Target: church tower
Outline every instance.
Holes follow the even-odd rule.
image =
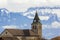
[[[42,35],[42,25],[38,16],[37,11],[33,20],[32,27],[32,31],[37,34],[38,34],[41,39]]]

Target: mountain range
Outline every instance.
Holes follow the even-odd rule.
[[[35,8],[32,7],[32,8],[27,9],[27,11],[24,12],[11,12],[8,9],[5,8],[2,8],[0,9],[0,32],[2,32],[4,28],[3,26],[6,26],[6,25],[14,25],[17,26],[18,29],[31,29],[31,23],[32,23],[35,14],[37,10],[38,15],[39,15],[40,20],[43,26],[42,26],[43,27],[43,37],[50,38],[54,37],[54,36],[57,36],[60,35],[59,33],[60,33],[59,29],[60,30],[60,25],[58,25],[58,23],[60,24],[60,17],[58,17],[57,13],[55,15],[52,10],[53,10],[53,8],[49,8],[47,10],[44,8],[43,7],[35,7]],[[57,23],[57,27],[53,23]],[[57,10],[57,7],[56,10]],[[49,10],[51,10],[49,11]],[[51,26],[53,26],[51,27]],[[45,34],[47,34],[45,35]],[[42,8],[43,8],[43,9]],[[45,10],[46,10],[46,11]],[[54,26],[55,26],[55,27]],[[56,28],[55,28],[56,27]]]

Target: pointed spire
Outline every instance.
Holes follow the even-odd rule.
[[[38,16],[37,11],[36,12],[34,19],[37,23],[39,20],[40,20]]]
[[[37,12],[37,10],[34,18],[34,20],[39,20],[39,18]]]

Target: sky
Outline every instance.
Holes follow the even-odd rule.
[[[43,37],[48,38],[52,38],[60,35],[59,33],[60,33],[59,29],[60,31],[60,0],[24,0],[26,1],[22,0],[0,0],[0,33],[5,29],[17,29],[15,28],[20,29],[31,29],[31,24],[33,20],[36,10],[39,16],[40,20],[41,21],[43,30],[42,29],[43,34],[42,32],[43,36]]]
[[[26,11],[28,9],[26,8],[34,7],[47,6],[59,6],[60,4],[59,5],[60,1],[60,0],[24,0],[26,1],[22,0],[0,0],[0,8],[4,8],[2,7],[6,8],[11,11]],[[27,7],[27,5],[28,5],[28,6]]]

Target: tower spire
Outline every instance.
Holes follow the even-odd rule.
[[[40,20],[38,16],[37,12],[36,10],[35,16],[33,22],[39,22],[39,20]]]
[[[38,14],[36,10],[35,16],[33,20],[32,27],[32,31],[37,34],[39,35],[40,40],[41,40],[42,36],[42,25],[38,16]]]

